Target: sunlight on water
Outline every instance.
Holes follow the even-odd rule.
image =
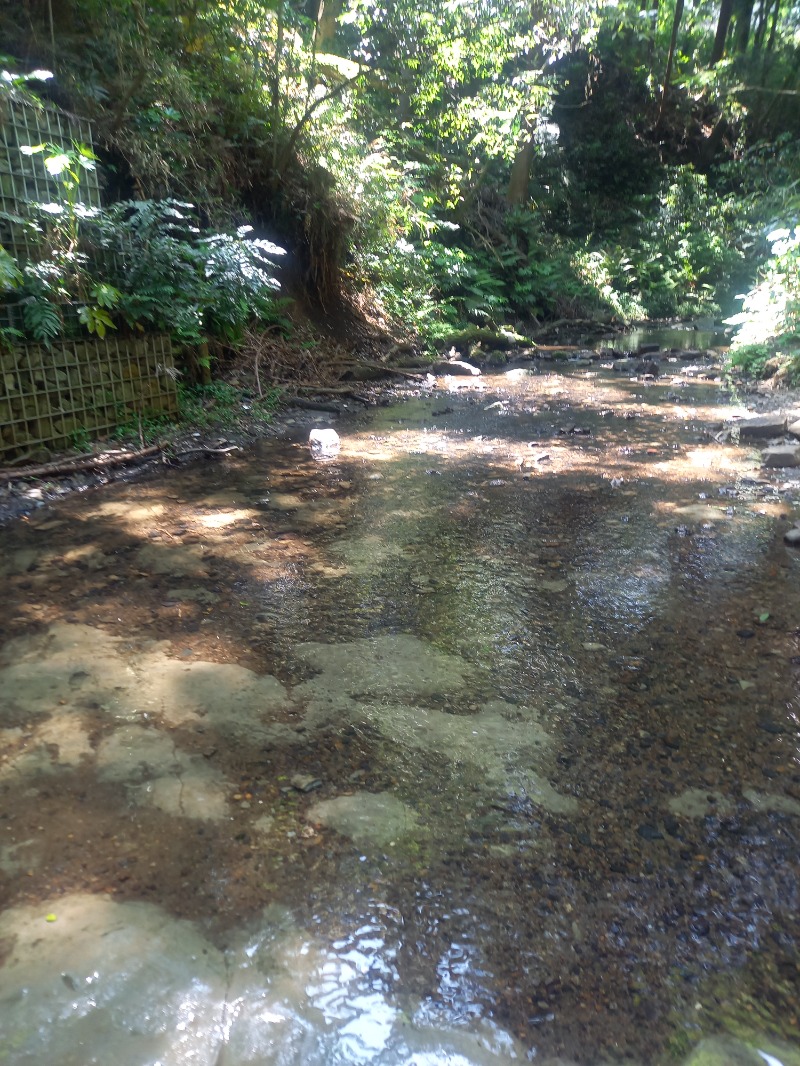
[[[716,387],[692,381],[648,385],[592,370],[594,376],[536,365],[450,391],[420,394],[338,426],[339,451],[320,463],[302,440],[69,502],[2,534],[8,627],[1,647],[0,882],[8,902],[0,914],[0,1059],[11,1066],[161,1063],[172,1066],[499,1066],[527,1061],[550,1066],[695,1066],[752,1060],[796,1066],[797,826],[799,822],[797,688],[800,566],[780,535],[797,508],[793,494],[763,477],[751,451],[714,440],[721,402]]]

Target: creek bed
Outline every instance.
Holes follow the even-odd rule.
[[[340,426],[341,454],[317,463],[303,442],[266,442],[249,454],[71,498],[1,532],[5,598],[0,671],[2,745],[0,1059],[11,1064],[145,1063],[469,1066],[529,1061],[548,1064],[698,1062],[695,1044],[717,1064],[763,1050],[786,1066],[798,1063],[798,839],[800,835],[798,554],[782,544],[800,492],[786,471],[763,476],[757,452],[714,440],[729,410],[717,384],[688,378],[647,384],[602,369],[524,367],[477,379],[448,379]]]

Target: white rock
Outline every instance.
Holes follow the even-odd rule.
[[[341,444],[339,436],[336,431],[331,428],[313,428],[309,434],[309,445],[314,458],[327,458],[332,457],[338,454],[340,449]]]

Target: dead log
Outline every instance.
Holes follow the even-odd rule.
[[[153,457],[162,451],[162,445],[154,445],[135,452],[105,453],[78,459],[56,461],[31,467],[25,467],[15,470],[0,471],[0,481],[12,481],[22,479],[48,477],[54,475],[66,475],[87,470],[95,470],[137,461]]]

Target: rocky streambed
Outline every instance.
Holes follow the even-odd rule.
[[[800,516],[800,475],[791,467],[764,466],[762,451],[789,434],[791,404],[776,434],[749,440],[746,421],[761,412],[731,403],[708,359],[657,353],[658,371],[620,365],[600,353],[557,364],[521,361],[482,375],[441,370],[435,380],[405,386],[395,403],[336,420],[340,454],[316,462],[306,444],[308,424],[294,423],[295,439],[274,440],[196,464],[42,503],[3,529],[0,755],[0,1060],[13,1064],[156,1063],[459,1065],[496,1064],[798,1063],[798,935],[800,555],[785,539]]]

